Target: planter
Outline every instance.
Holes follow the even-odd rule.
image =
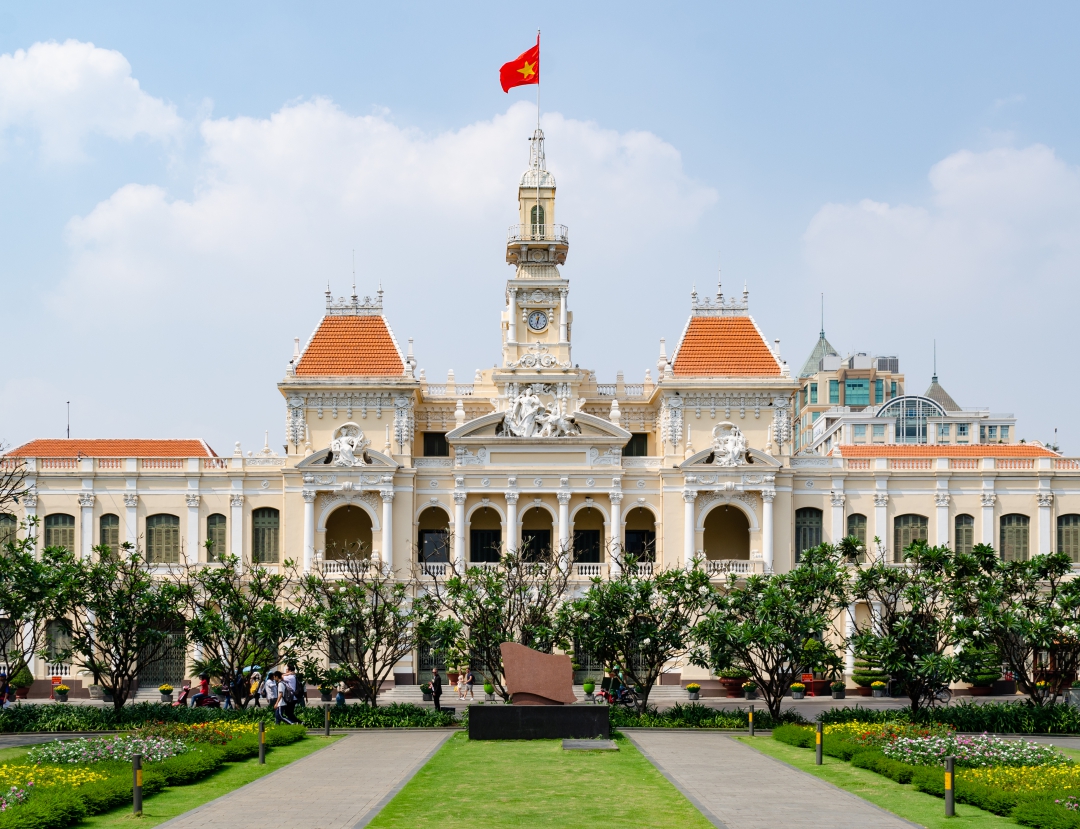
[[[746,700],[754,700],[758,699],[756,690],[748,690],[744,692],[744,696]]]
[[[700,692],[688,692],[688,696],[689,700],[698,700],[700,696]]]
[[[972,696],[986,696],[990,695],[993,689],[993,686],[977,686],[971,685],[969,689]]]
[[[495,695],[493,694],[485,694],[485,701],[491,702],[495,700]],[[587,699],[590,695],[586,695]]]
[[[29,691],[29,687],[22,688],[15,688],[16,699],[20,700],[24,700],[27,698]]]
[[[104,700],[104,691],[101,686],[92,684],[88,686],[89,695],[92,700]]]
[[[792,691],[791,693],[793,700],[800,700],[805,698],[805,690],[801,691]]]
[[[841,700],[846,698],[846,689],[837,691],[836,690],[832,691],[832,698],[835,700]]]
[[[64,694],[56,693],[55,696],[56,701],[60,703],[64,703],[68,702],[68,695]]]
[[[859,685],[856,689],[859,695],[864,697],[868,697],[872,696],[873,689],[869,686],[863,686]]]
[[[722,688],[725,692],[725,696],[733,698],[739,697],[743,695],[742,684],[747,679],[743,678],[727,679],[729,678],[720,678],[719,681]]]
[[[160,693],[160,701],[163,703],[170,703],[173,701],[173,697],[172,693]]]
[[[887,695],[885,689],[872,689],[872,696],[876,698],[883,698]]]
[[[450,685],[455,686],[460,675],[460,672],[448,672],[447,676]]]
[[[331,702],[333,691],[324,691],[320,690],[320,698],[322,702]]]
[[[423,701],[431,701],[434,699],[433,698],[432,694],[428,693],[423,693]]]
[[[586,701],[591,703],[595,702],[595,693],[587,693],[584,695]]]

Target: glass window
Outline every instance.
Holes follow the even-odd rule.
[[[858,379],[856,380],[845,380],[844,401],[844,405],[854,407],[864,407],[870,405],[870,385],[868,379]]]
[[[477,562],[498,562],[500,558],[501,538],[501,531],[496,529],[470,529],[470,545],[472,561]]]
[[[916,514],[898,515],[894,520],[894,549],[893,554],[894,562],[904,562],[903,553],[915,540],[928,540],[928,517]]]
[[[855,424],[853,428],[853,441],[856,443],[864,443],[866,440],[867,428],[866,424]]]
[[[986,425],[980,425],[980,441],[984,442],[986,439]]]
[[[847,529],[846,533],[847,537],[854,537],[858,539],[861,546],[866,547],[867,541],[867,517],[862,514],[855,513],[848,516],[847,521]],[[860,559],[864,558],[865,553]]]
[[[840,404],[839,393],[839,380],[829,380],[829,404]]]
[[[252,558],[254,563],[275,563],[279,561],[280,547],[280,514],[277,509],[266,507],[253,510],[252,515]]]
[[[634,556],[638,561],[651,562],[655,561],[656,539],[656,530],[634,530],[626,529],[625,534],[625,551]]]
[[[631,438],[622,452],[624,456],[633,457],[643,457],[648,455],[648,433],[633,433]]]
[[[533,205],[530,211],[530,220],[535,234],[543,235],[545,222],[545,213],[543,205]]]
[[[46,547],[64,547],[71,551],[75,549],[75,518],[68,514],[57,513],[46,515],[44,523],[44,543]]]
[[[971,515],[965,514],[961,514],[956,516],[954,524],[955,532],[954,546],[957,553],[970,553],[974,545],[974,519]]]
[[[803,552],[821,544],[822,536],[822,510],[815,508],[808,507],[796,510],[795,517],[795,561],[799,561]]]
[[[895,381],[891,381],[890,386],[890,399],[897,397],[897,384]]]
[[[872,427],[872,438],[874,442],[884,442],[886,435],[886,426],[883,424],[874,424]]]
[[[937,438],[939,443],[948,443],[951,439],[951,424],[937,424]]]
[[[811,424],[815,423],[818,418],[819,418],[820,414],[820,412],[812,412],[811,415]]]
[[[990,441],[997,441],[997,432],[998,430],[996,425],[991,425],[987,427],[987,439]]]
[[[968,443],[970,428],[970,424],[964,423],[957,424],[956,433],[957,443]]]
[[[880,379],[876,379],[874,382],[874,403],[879,404],[884,402],[884,381]]]
[[[521,531],[522,547],[522,558],[528,560],[533,557],[537,557],[551,550],[551,530],[545,529],[524,529]]]
[[[818,404],[818,387],[816,383],[811,383],[809,387],[809,400],[810,404]]]
[[[574,561],[588,563],[599,563],[601,559],[601,531],[594,529],[585,529],[583,530],[574,530],[573,536],[574,554]]]
[[[449,457],[449,448],[445,433],[427,432],[423,432],[424,457]]]
[[[896,418],[895,443],[922,444],[927,443],[927,418],[945,417],[945,411],[936,403],[926,398],[914,396],[898,398],[881,409],[878,416],[883,417],[891,417]]]
[[[423,529],[419,533],[421,560],[427,562],[449,562],[449,548],[448,544],[449,532],[445,529]]]
[[[221,514],[213,514],[207,517],[207,525],[206,540],[212,542],[207,551],[207,562],[220,561],[227,551],[226,540],[226,530],[227,524],[226,517]]]
[[[166,514],[157,514],[146,517],[146,554],[148,562],[159,563],[178,563],[180,545],[179,532],[180,520],[178,516]]]
[[[0,546],[15,542],[17,538],[18,521],[14,514],[6,513],[0,513]]]
[[[1004,442],[1009,442],[1010,427],[1007,425],[1000,425],[1000,439]]]
[[[1008,561],[1022,561],[1028,559],[1029,547],[1029,518],[1025,515],[1015,514],[1001,516],[1000,525],[1000,553],[1003,560]]]
[[[108,546],[111,552],[118,550],[120,546],[119,529],[119,517],[114,514],[105,514],[100,517],[99,522],[99,544]]]
[[[1067,514],[1058,517],[1058,527],[1057,552],[1067,553],[1074,562],[1080,563],[1080,514]]]

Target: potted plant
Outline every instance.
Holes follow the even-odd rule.
[[[831,683],[832,697],[837,700],[846,698],[846,683],[842,680],[837,680]]]
[[[88,689],[91,700],[104,700],[104,690],[102,686],[95,684],[89,684]]]
[[[739,697],[742,693],[742,684],[749,678],[749,674],[745,669],[735,667],[722,670],[716,674],[727,697]]]
[[[995,649],[985,649],[969,648],[961,652],[960,659],[962,671],[961,676],[962,680],[970,684],[970,693],[974,696],[983,696],[992,694],[993,686],[1001,677],[1001,660]]]
[[[595,681],[588,679],[583,682],[583,690],[587,701],[593,702],[594,700]]]
[[[886,697],[887,682],[881,680],[877,680],[872,683],[871,687],[873,696],[877,698]]]
[[[746,700],[753,700],[757,699],[757,687],[755,683],[751,681],[747,681],[741,685]]]
[[[861,696],[871,696],[875,681],[886,682],[888,675],[877,662],[867,657],[860,656],[855,659],[853,666],[852,681],[856,684],[858,692]]]
[[[432,701],[433,697],[432,697],[430,680],[426,682],[422,682],[420,686],[422,693],[424,701]]]
[[[494,693],[495,689],[493,684],[490,682],[484,682],[485,701],[494,701]]]
[[[686,685],[686,689],[690,700],[698,700],[700,695],[701,685],[698,683],[691,682]]]
[[[70,687],[63,684],[61,684],[54,687],[53,691],[57,702],[66,703],[68,700],[68,695],[70,691]]]
[[[160,700],[163,703],[171,703],[174,690],[173,686],[167,683],[159,686]]]
[[[805,697],[806,687],[804,683],[800,682],[793,682],[790,687],[792,698],[796,700],[802,699]]]
[[[9,678],[9,685],[15,689],[16,698],[20,700],[26,699],[31,686],[34,680],[32,675],[25,663],[23,663],[15,670]]]

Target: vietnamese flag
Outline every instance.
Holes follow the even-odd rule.
[[[510,88],[532,84],[539,84],[540,39],[538,34],[536,45],[500,68],[500,81],[504,92],[508,92]]]

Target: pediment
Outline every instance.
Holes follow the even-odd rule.
[[[338,471],[351,469],[359,471],[370,469],[399,469],[399,464],[387,455],[368,448],[364,450],[363,456],[364,464],[350,467],[335,465],[330,455],[330,448],[315,452],[297,464],[298,469],[314,468],[326,470],[333,469]]]
[[[600,417],[579,411],[572,417],[581,434],[552,437],[515,437],[498,433],[504,418],[504,412],[494,412],[469,421],[447,433],[446,438],[449,443],[461,442],[469,444],[480,441],[488,443],[526,444],[538,446],[555,446],[571,444],[598,443],[605,445],[625,445],[632,437],[630,432]]]
[[[749,448],[746,453],[746,462],[735,466],[722,466],[714,464],[715,452],[711,447],[696,453],[679,464],[679,469],[685,469],[696,467],[712,471],[721,470],[744,470],[755,467],[761,467],[778,468],[782,466],[781,462],[772,456],[760,450]]]

